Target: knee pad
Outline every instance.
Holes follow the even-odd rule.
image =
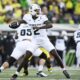
[[[13,65],[13,63],[17,60],[15,58],[11,57],[9,58],[8,58],[7,62],[9,63],[9,67]]]

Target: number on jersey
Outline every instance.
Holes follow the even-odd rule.
[[[31,36],[32,34],[31,29],[22,29],[20,33],[21,36],[26,36],[24,35]]]
[[[34,34],[37,35],[38,35],[41,33],[37,32],[39,30],[34,30]]]

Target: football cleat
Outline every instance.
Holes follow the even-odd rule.
[[[38,77],[47,77],[47,75],[41,71],[40,70],[37,74]]]
[[[16,80],[18,76],[17,74],[14,74],[11,78],[10,80]]]
[[[70,79],[70,77],[69,73],[65,70],[63,72],[66,77],[66,78]]]

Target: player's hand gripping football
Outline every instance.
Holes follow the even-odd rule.
[[[10,28],[14,29],[20,26],[20,25],[18,21],[13,21],[15,22],[11,22],[9,25]]]

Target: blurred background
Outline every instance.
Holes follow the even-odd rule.
[[[79,28],[80,18],[80,0],[0,0],[0,66],[6,59],[7,58],[8,58],[13,50],[13,49],[15,45],[16,41],[15,34],[16,36],[16,31],[9,28],[8,26],[11,21],[15,20],[22,19],[23,15],[27,13],[28,13],[28,8],[30,4],[35,3],[39,4],[41,7],[43,13],[48,16],[49,21],[53,24],[53,28],[52,28],[48,30],[47,29],[48,36],[53,44],[54,44],[56,48],[59,53],[59,54],[63,61],[64,65],[69,66],[77,66],[78,68],[77,64],[77,60],[75,50],[76,52],[76,43],[75,43],[73,35],[76,29],[77,30]],[[51,59],[52,66],[55,66],[56,64],[55,60]]]

